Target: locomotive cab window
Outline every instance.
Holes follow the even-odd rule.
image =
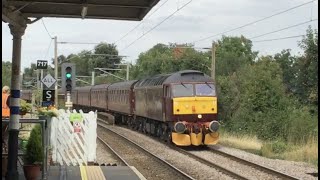
[[[213,84],[209,84],[207,83],[205,84],[197,84],[195,85],[196,95],[199,96],[216,96],[215,86]]]
[[[193,84],[188,84],[183,83],[179,84],[174,84],[172,87],[172,93],[173,97],[181,97],[190,96],[194,96]]]

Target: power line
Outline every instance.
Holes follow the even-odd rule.
[[[53,40],[52,38],[47,49],[44,59],[46,59],[48,56],[49,51]]]
[[[43,25],[50,38],[52,38],[52,37],[49,32],[42,18],[41,20]]]
[[[143,21],[141,22],[129,31],[123,36],[121,38],[114,42],[115,43],[116,43],[122,40],[123,39],[136,29],[144,22],[146,21]],[[156,12],[165,4],[169,1],[167,0],[165,2],[161,4],[158,8],[149,15],[147,19],[146,17],[147,20],[149,18]]]
[[[101,42],[100,43],[90,42],[57,42],[60,44],[100,44]]]
[[[277,30],[270,32],[259,35],[249,38],[249,39],[253,39],[267,35],[271,34],[285,30],[289,29],[302,25],[315,21],[319,20],[317,19],[312,19],[314,20],[310,20],[300,23],[290,26]]]
[[[166,21],[173,16],[179,11],[185,7],[193,1],[191,0],[185,4],[181,7],[179,8],[163,20],[159,23],[153,27],[145,33],[143,34],[139,37],[124,48],[121,50],[124,50],[128,48],[143,37],[153,30],[159,26],[164,22]]]
[[[273,41],[280,40],[289,39],[301,37],[306,35],[296,35],[294,36],[282,37],[280,38],[268,39],[255,41],[252,42],[262,42]]]
[[[273,17],[290,11],[303,6],[311,3],[315,1],[316,0],[312,0],[312,1],[307,2],[293,7],[282,11],[271,15],[257,20],[243,25],[226,31],[213,35],[205,37],[206,38],[202,38],[198,40],[192,42],[193,44],[197,42],[205,40],[219,35],[223,35],[223,34],[231,32],[236,30],[241,29],[247,26],[253,25],[254,24],[265,20]]]

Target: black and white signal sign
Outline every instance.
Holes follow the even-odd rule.
[[[49,101],[54,102],[54,96],[55,90],[43,90],[43,100],[41,101],[47,101],[48,102]]]
[[[48,61],[46,60],[37,60],[37,69],[47,69],[48,65]]]

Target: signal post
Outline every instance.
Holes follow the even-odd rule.
[[[61,87],[64,92],[65,92],[67,99],[65,103],[65,108],[66,106],[69,110],[71,109],[73,105],[71,99],[71,93],[73,88],[75,88],[76,84],[76,79],[75,81],[76,76],[75,71],[76,71],[75,66],[75,64],[71,63],[63,63],[61,69],[62,74],[61,75],[62,85]]]

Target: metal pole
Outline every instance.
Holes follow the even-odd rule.
[[[37,90],[41,89],[40,88],[39,74],[39,70],[38,69],[36,70],[37,74]]]
[[[129,63],[127,63],[126,77],[127,82],[129,79]]]
[[[211,72],[211,76],[214,82],[215,82],[215,51],[216,51],[215,47],[215,43],[213,40],[212,45],[212,57]]]
[[[57,50],[57,36],[55,36],[54,39],[55,48],[54,49],[54,54],[55,58],[54,60],[55,72],[55,76],[54,78],[56,79],[55,88],[55,106],[58,110],[58,65]]]
[[[11,90],[10,105],[10,117],[9,126],[8,157],[8,161],[6,179],[15,179],[13,180],[19,179],[19,175],[17,169],[18,144],[19,124],[19,111],[20,101],[19,103],[20,95],[20,82],[21,58],[21,49],[22,37],[26,29],[26,25],[22,27],[23,26],[14,26],[10,24],[9,25],[10,30],[13,37],[12,62]]]
[[[41,122],[42,132],[42,141],[43,151],[43,155],[44,159],[43,157],[42,168],[42,179],[45,180],[46,178],[46,170],[47,156],[46,149],[47,151],[46,144],[46,133],[45,129],[46,131],[45,126],[46,120],[44,119],[41,120],[45,120]]]
[[[40,72],[40,85],[42,91],[43,89],[43,83],[41,81],[43,78],[43,69],[41,69]]]
[[[94,86],[95,82],[95,71],[92,71],[92,86]]]

